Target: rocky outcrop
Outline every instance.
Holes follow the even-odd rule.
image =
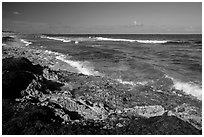
[[[199,112],[198,108],[191,106],[188,104],[185,103],[181,105],[176,107],[171,111],[168,112],[169,117],[170,116],[174,115],[172,116],[176,116],[184,121],[188,122],[190,123],[198,129],[202,130],[202,112],[198,113]]]
[[[2,62],[2,91],[3,98],[16,99],[14,98],[22,97],[21,95],[21,91],[27,88],[30,83],[35,79],[35,75],[37,74],[41,74],[42,72],[42,67],[38,65],[32,65],[32,64],[28,59],[21,57],[23,58],[11,58],[3,59]]]

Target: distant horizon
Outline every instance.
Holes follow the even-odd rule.
[[[202,34],[202,2],[54,2],[2,2],[2,29],[12,31],[27,33],[58,33],[62,34],[66,33],[73,34],[143,34]]]
[[[145,34],[149,35],[147,34],[152,35],[156,35],[160,34],[163,35],[161,34],[167,35],[165,34],[170,35],[202,35],[202,33],[26,33],[20,32],[8,31],[2,30],[2,32],[10,32],[15,33],[30,34],[53,34],[68,35],[101,35],[99,34],[104,35],[110,35],[108,34],[113,35],[121,35],[119,34],[124,35],[135,35],[133,34],[144,35],[142,34],[147,35]]]

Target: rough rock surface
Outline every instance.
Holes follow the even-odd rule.
[[[6,38],[3,48],[2,73],[3,94],[2,107],[3,112],[2,125],[3,134],[202,134],[201,117],[197,114],[189,115],[190,113],[194,113],[195,108],[188,104],[180,104],[180,106],[174,107],[176,105],[171,102],[169,104],[165,105],[169,101],[167,98],[166,102],[162,101],[166,94],[162,92],[152,92],[151,86],[148,87],[138,88],[137,91],[132,91],[127,87],[118,82],[104,77],[88,76],[72,72],[68,72],[55,67],[49,67],[56,63],[50,54],[50,60],[46,60],[43,56],[47,56],[41,51],[15,44],[7,44],[10,42],[10,38]],[[155,99],[163,97],[159,105],[158,101],[151,100],[147,100],[148,95]],[[146,91],[139,94],[139,90]],[[175,95],[171,93],[172,99]]]

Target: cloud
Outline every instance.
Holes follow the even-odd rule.
[[[21,13],[17,11],[15,11],[14,10],[13,14],[17,15]]]

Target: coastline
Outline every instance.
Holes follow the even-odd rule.
[[[18,130],[23,129],[19,134],[50,134],[54,133],[59,134],[202,134],[202,119],[198,115],[190,116],[185,113],[180,114],[180,110],[184,108],[184,112],[189,112],[197,109],[187,104],[182,104],[174,109],[175,111],[168,110],[167,108],[152,101],[144,102],[145,97],[141,98],[137,97],[137,102],[129,99],[132,94],[128,92],[128,88],[121,83],[105,78],[98,76],[86,75],[78,73],[77,67],[73,67],[61,59],[55,57],[55,53],[48,52],[31,48],[27,44],[27,46],[17,37],[10,37],[10,40],[6,42],[6,45],[2,45],[3,82],[8,82],[5,84],[3,83],[3,134],[18,134],[18,132],[13,130],[18,127]],[[23,76],[23,80],[30,81],[27,83],[12,96],[13,91],[16,88],[6,88],[10,87],[9,82],[11,83]],[[16,126],[17,122],[16,118],[22,119],[21,126]],[[8,111],[12,111],[13,109],[16,114],[7,115]],[[36,119],[31,119],[32,115],[37,115]],[[54,125],[60,127],[59,129],[53,128]],[[9,92],[9,95],[4,96],[5,92]],[[45,122],[41,117],[47,117]],[[30,124],[26,126],[24,122],[26,121]],[[8,105],[11,110],[5,109]],[[168,107],[175,106],[170,103]],[[19,71],[23,75],[18,76]],[[35,127],[31,133],[31,127]],[[9,75],[17,77],[10,78]],[[13,64],[9,64],[8,62],[14,62]],[[18,87],[23,85],[14,85]],[[193,121],[195,124],[189,122]],[[167,95],[161,95],[164,97]]]

